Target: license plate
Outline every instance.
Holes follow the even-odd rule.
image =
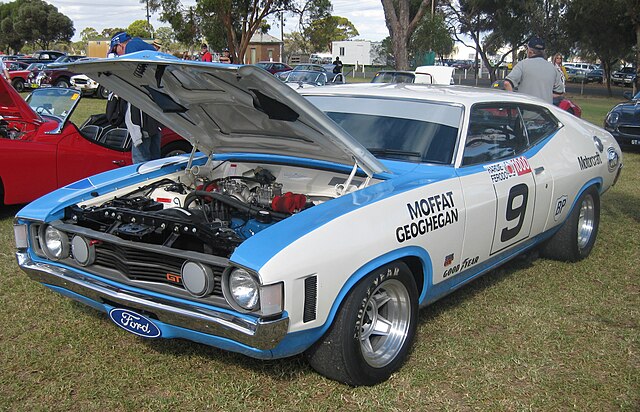
[[[640,145],[640,139],[633,139],[632,141],[631,139],[631,144],[634,145]]]
[[[31,88],[38,88],[39,86],[39,85],[34,83],[30,83],[29,86]]]

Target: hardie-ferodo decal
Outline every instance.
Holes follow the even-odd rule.
[[[396,238],[399,243],[409,240],[441,228],[458,221],[458,209],[455,207],[452,190],[448,192],[431,196],[417,200],[412,203],[407,203],[407,208],[411,223],[396,228]]]
[[[577,158],[581,171],[601,164],[602,164],[602,160],[600,154],[596,152],[594,156],[581,156]]]
[[[526,157],[521,156],[484,167],[490,175],[493,183],[495,183],[510,179],[510,178],[526,174],[531,172],[530,166]]]

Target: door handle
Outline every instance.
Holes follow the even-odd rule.
[[[540,173],[544,172],[544,168],[545,167],[542,166],[538,167],[534,169],[534,173],[537,175],[542,174]]]
[[[115,165],[120,166],[118,167],[125,165],[125,161],[123,160],[114,160],[111,162]]]

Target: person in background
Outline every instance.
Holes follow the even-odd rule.
[[[201,47],[201,53],[200,51],[201,57],[201,61],[206,62],[212,62],[212,56],[210,52],[208,51],[208,47],[207,45],[203,43]]]
[[[560,96],[564,94],[565,88],[561,73],[556,69],[554,65],[545,59],[545,43],[541,38],[535,37],[528,42],[527,53],[527,59],[523,60],[516,64],[511,72],[506,76],[504,84],[505,90],[512,91],[517,88],[518,92],[527,94],[538,97],[549,103],[553,103],[554,96]]]
[[[161,51],[162,45],[161,41],[157,39],[154,39],[152,43],[152,45],[155,49],[157,51]]]
[[[336,74],[341,73],[343,68],[343,64],[340,60],[338,56],[336,56],[335,60],[333,63],[334,67],[333,69],[333,73]]]
[[[231,64],[233,63],[233,59],[231,56],[228,48],[224,48],[222,52],[222,54],[219,59],[220,63],[224,63]]]
[[[131,150],[133,163],[139,163],[160,158],[161,154],[161,135],[160,137],[161,124],[157,121],[139,109],[127,102],[124,117],[127,128],[132,140],[132,146]],[[119,56],[139,51],[145,50],[156,51],[154,46],[145,42],[141,39],[137,37],[132,37],[124,31],[113,36],[111,42],[110,53],[114,53]]]
[[[0,59],[0,75],[2,75],[9,83],[11,82],[9,72],[7,68],[7,67],[2,59]]]
[[[561,72],[563,76],[563,82],[567,80],[567,73],[566,69],[563,65],[563,56],[559,53],[558,53],[554,55],[553,59],[553,63],[557,70]]]

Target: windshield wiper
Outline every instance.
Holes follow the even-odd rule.
[[[394,149],[384,148],[368,148],[366,149],[375,156],[393,156],[412,157],[416,157],[421,158],[422,154],[418,152],[410,151],[406,151]]]

